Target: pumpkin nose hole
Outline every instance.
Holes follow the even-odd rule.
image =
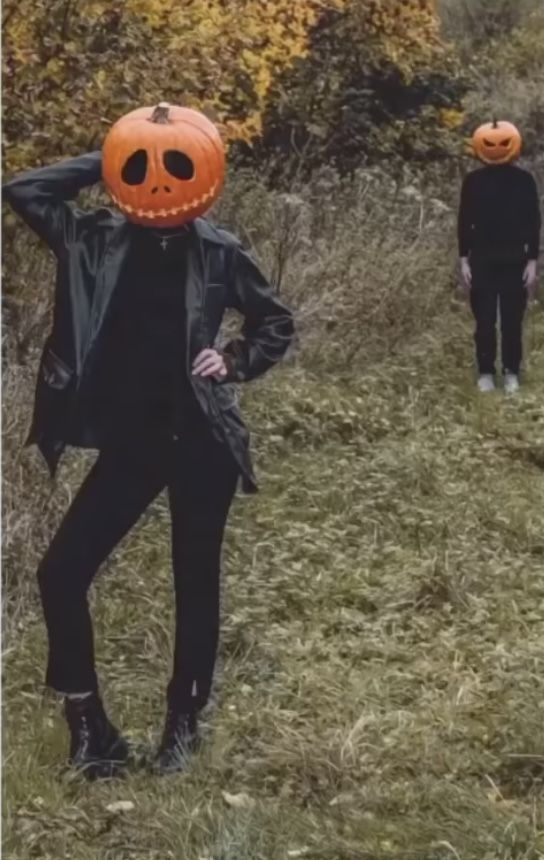
[[[164,190],[168,193],[171,193],[171,191],[170,187],[166,186],[164,186]]]
[[[154,187],[151,191],[152,194],[154,194],[158,192],[158,187]]]

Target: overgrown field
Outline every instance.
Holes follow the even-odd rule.
[[[363,171],[349,187],[326,171],[298,193],[273,195],[247,176],[233,182],[221,215],[253,244],[298,315],[300,344],[286,365],[243,391],[243,406],[252,430],[262,492],[236,501],[225,542],[222,643],[213,703],[205,715],[206,743],[187,775],[158,780],[136,771],[126,781],[90,785],[62,774],[67,739],[57,700],[42,693],[45,635],[34,580],[34,566],[92,457],[69,455],[52,496],[45,471],[33,452],[21,452],[38,343],[48,299],[36,286],[31,308],[32,275],[45,280],[50,266],[43,255],[16,248],[25,294],[26,326],[9,342],[5,384],[4,519],[8,608],[4,644],[4,852],[8,860],[133,860],[289,860],[541,860],[544,856],[544,321],[541,305],[531,309],[526,327],[527,375],[519,398],[474,393],[469,311],[455,295],[452,200],[408,177],[395,184],[380,173]],[[156,743],[163,716],[163,694],[170,667],[172,616],[167,513],[163,500],[152,508],[101,573],[92,594],[98,659],[105,700],[114,720],[144,747]],[[133,805],[125,811],[107,810],[119,800]]]

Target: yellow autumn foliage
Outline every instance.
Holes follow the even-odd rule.
[[[263,133],[263,122],[273,100],[289,98],[289,93],[279,93],[278,85],[295,66],[311,57],[315,38],[324,28],[341,26],[350,34],[349,49],[360,46],[361,54],[378,64],[393,64],[408,83],[415,70],[434,64],[444,49],[440,42],[433,0],[228,0],[89,0],[77,4],[70,0],[4,0],[4,151],[6,168],[10,171],[100,145],[107,125],[134,106],[168,100],[209,110],[221,125],[227,140],[240,139],[249,143]]]

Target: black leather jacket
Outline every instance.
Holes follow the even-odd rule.
[[[101,152],[95,152],[21,174],[3,185],[5,200],[48,245],[58,259],[53,324],[42,353],[37,382],[33,418],[26,444],[37,444],[53,476],[66,445],[88,448],[99,448],[90,416],[82,423],[73,418],[79,414],[93,370],[93,360],[101,346],[103,325],[130,241],[130,225],[122,215],[105,207],[86,212],[69,203],[81,189],[101,180]],[[244,492],[255,492],[257,488],[249,450],[249,434],[236,405],[232,383],[248,381],[262,374],[281,359],[294,336],[293,314],[279,301],[251,256],[243,249],[235,237],[200,217],[191,223],[192,236],[187,263],[186,301],[187,337],[186,368],[195,392],[216,437],[228,446],[240,468]],[[214,346],[226,307],[238,309],[244,319],[240,336],[224,346],[229,372],[222,382],[190,375],[190,368],[196,355],[204,348]]]

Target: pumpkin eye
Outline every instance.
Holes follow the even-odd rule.
[[[123,182],[129,185],[137,185],[142,184],[146,176],[148,156],[144,148],[136,151],[128,158],[123,167],[121,174]]]
[[[163,160],[164,165],[169,174],[180,180],[189,180],[193,178],[195,173],[193,161],[184,153],[177,150],[169,150],[164,153]]]
[[[501,146],[506,147],[510,145],[511,141],[511,139],[509,138],[507,139],[503,139],[505,140],[501,141]]]
[[[489,147],[495,147],[496,145],[496,144],[488,139],[485,139],[484,137],[484,144]]]

